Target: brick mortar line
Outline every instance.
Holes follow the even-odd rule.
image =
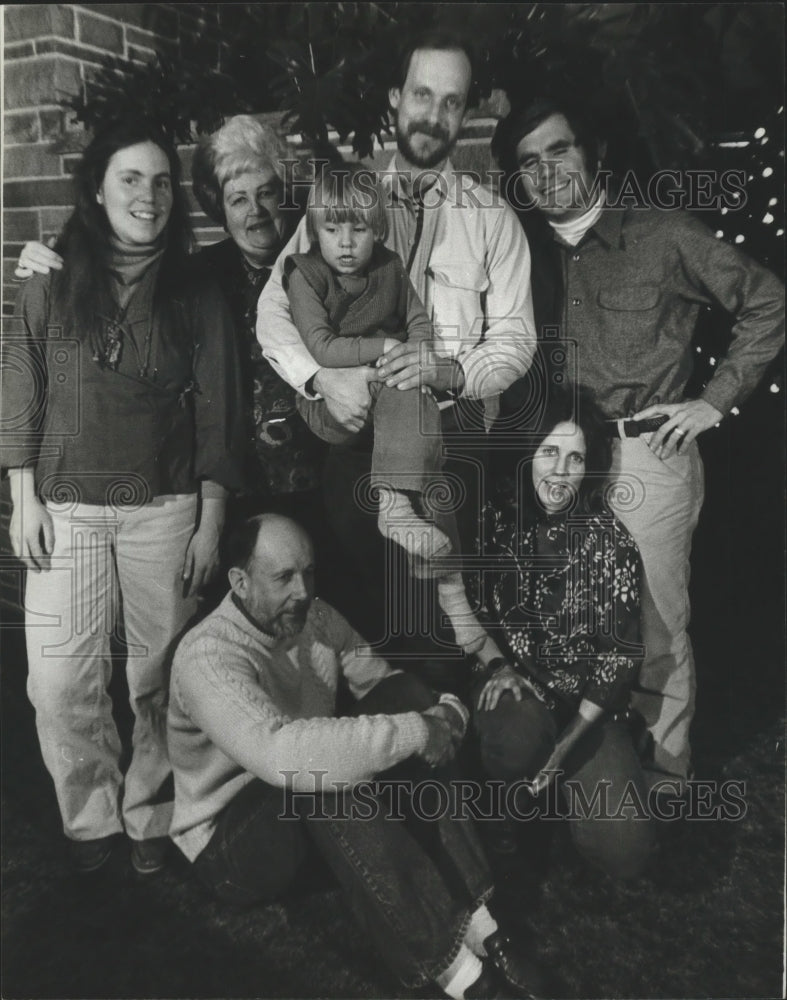
[[[15,143],[3,142],[3,149],[10,149],[25,148],[30,149],[38,147],[47,147],[58,141],[59,137],[47,140],[37,140],[29,142]],[[72,153],[52,151],[55,155],[77,155],[76,152]]]
[[[39,61],[43,59],[58,58],[71,60],[81,66],[88,62],[93,62],[62,52],[47,52],[29,56],[21,57],[17,59],[7,60],[7,65],[17,65],[33,61]],[[103,50],[90,46],[83,46],[103,55],[117,55],[117,53],[113,53],[108,50]],[[25,109],[7,109],[5,113],[10,113],[14,110],[21,111]],[[58,39],[71,42],[69,44],[83,44],[81,43],[76,43],[71,40]],[[38,105],[34,106],[38,111]]]
[[[101,48],[88,42],[76,38],[72,39],[65,39],[60,36],[46,36],[40,39],[36,38],[35,41],[64,41],[70,44],[102,54],[105,56],[110,55],[115,56],[120,54],[109,49]],[[51,54],[58,55],[62,53],[55,52],[53,53],[41,53],[41,55],[49,55]],[[125,46],[125,36],[123,42]]]
[[[36,36],[26,40],[20,40],[19,42],[7,43],[7,45],[22,44],[29,44],[33,45],[37,42],[52,41],[64,41],[74,43],[75,39],[67,36],[50,34]]]
[[[32,106],[28,108],[5,109],[3,113],[5,117],[15,114],[23,114],[34,115],[42,111],[60,110],[59,111],[65,110],[60,105],[54,104],[44,104]]]
[[[40,181],[45,182],[65,180],[71,180],[73,175],[67,174],[59,174],[57,175],[35,175],[13,176],[4,176],[3,180],[3,184],[10,183],[29,182],[34,183]],[[41,206],[44,207],[51,207],[49,206]]]
[[[41,211],[55,209],[59,210],[66,209],[72,212],[74,205],[52,204],[47,205],[23,206],[3,206],[3,212]],[[40,217],[39,219],[39,227],[41,226]]]
[[[121,27],[121,30],[127,26],[138,27],[135,25],[130,25],[126,22],[112,17],[104,13],[93,10],[89,5],[77,4],[71,4],[71,9],[76,13],[81,11],[91,16]],[[74,22],[76,27],[77,21],[75,16]],[[141,30],[150,30],[142,28]],[[116,6],[124,6],[120,4]]]

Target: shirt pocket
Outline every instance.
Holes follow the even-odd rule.
[[[484,312],[481,299],[489,286],[489,279],[484,269],[479,263],[471,261],[457,261],[443,262],[433,259],[428,270],[431,281],[431,313],[437,335],[448,342],[457,342],[457,348],[451,353],[457,353],[459,341],[470,340],[472,346],[482,338]]]
[[[660,289],[658,285],[650,284],[639,284],[602,287],[598,293],[598,301],[601,307],[616,312],[643,312],[656,308],[660,298]]]

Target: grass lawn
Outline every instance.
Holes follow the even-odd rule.
[[[565,824],[543,824],[526,832],[530,847],[520,855],[519,870],[503,872],[498,903],[522,933],[531,935],[564,997],[759,998],[782,996],[784,849],[784,677],[781,645],[782,595],[781,495],[778,476],[755,481],[762,462],[754,456],[747,472],[745,448],[739,448],[735,460],[745,486],[758,490],[758,508],[730,487],[726,454],[710,454],[708,488],[726,501],[707,504],[694,547],[693,628],[699,675],[699,701],[693,737],[697,778],[744,782],[745,815],[736,821],[688,821],[662,825],[660,852],[646,876],[627,884],[614,883],[580,863],[570,847]],[[181,863],[144,885],[132,877],[126,856],[119,854],[108,871],[92,882],[78,882],[69,874],[51,782],[42,766],[25,687],[26,670],[22,629],[9,627],[3,637],[2,746],[3,998],[397,997],[405,995],[369,949],[360,930],[348,918],[338,891],[328,884],[299,893],[283,903],[245,912],[233,912],[207,898]]]

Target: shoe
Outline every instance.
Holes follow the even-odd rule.
[[[117,838],[117,833],[105,837],[87,840],[69,840],[69,851],[71,855],[72,864],[76,873],[82,875],[94,873],[103,868],[111,858]]]
[[[483,945],[489,960],[503,979],[508,987],[517,990],[516,996],[534,1000],[545,995],[545,978],[535,961],[518,952],[510,940],[503,932],[498,930],[483,941]]]
[[[131,840],[131,863],[134,870],[139,876],[150,876],[162,871],[166,864],[166,858],[169,847],[169,837],[158,837],[140,841],[136,840]]]

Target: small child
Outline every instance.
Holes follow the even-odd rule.
[[[387,232],[385,197],[373,172],[355,164],[343,164],[318,174],[307,205],[306,226],[312,246],[308,253],[291,255],[284,263],[284,283],[295,325],[315,360],[324,368],[372,365],[398,342],[432,340],[432,325],[399,257],[383,245]],[[428,487],[442,469],[441,415],[431,392],[388,388],[382,382],[369,383],[373,402],[370,414],[374,429],[371,481],[381,499],[378,525],[382,534],[403,546],[425,575],[438,576],[438,598],[454,629],[457,641],[467,653],[483,654],[484,662],[500,653],[470,610],[459,571],[438,572],[432,560],[452,550],[451,537],[415,510]],[[314,433],[328,441],[345,441],[348,433],[331,416],[323,400],[299,400],[299,410]],[[455,538],[455,525],[448,528]]]

